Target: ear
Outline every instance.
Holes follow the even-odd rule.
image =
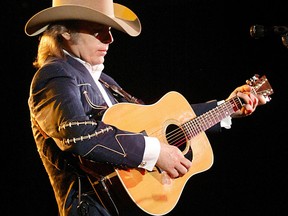
[[[66,32],[62,34],[61,34],[64,39],[69,40],[70,40],[71,36],[70,33]]]

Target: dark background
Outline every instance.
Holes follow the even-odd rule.
[[[179,215],[208,216],[217,215],[226,216],[243,215],[280,216],[288,214],[287,160],[288,150],[286,138],[287,120],[286,108],[287,102],[287,70],[288,50],[283,44],[279,35],[268,36],[260,39],[253,39],[249,33],[250,25],[261,24],[267,26],[288,25],[287,1],[276,0],[271,1],[185,0],[124,0],[118,1],[132,9],[139,17],[144,28],[140,36],[135,38],[113,31],[115,41],[111,46],[105,62],[105,71],[116,79],[127,91],[149,103],[158,99],[171,89],[181,93],[191,102],[201,102],[213,99],[225,99],[235,87],[241,85],[255,74],[266,75],[274,90],[271,102],[258,108],[254,114],[244,119],[234,119],[232,129],[224,131],[218,136],[209,138],[214,152],[214,164],[210,169],[192,177],[186,185],[179,201],[169,216]],[[11,0],[1,2],[2,6],[1,20],[2,76],[2,90],[4,97],[2,101],[2,115],[5,119],[2,123],[2,149],[1,153],[2,169],[2,215],[30,215],[53,216],[57,215],[56,202],[46,174],[39,158],[31,133],[27,101],[31,79],[35,71],[32,65],[37,50],[38,38],[26,36],[23,30],[27,20],[38,11],[51,6],[51,0],[26,0],[22,1]]]

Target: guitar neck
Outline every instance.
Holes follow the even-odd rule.
[[[185,133],[189,140],[196,136],[198,134],[205,131],[221,121],[232,114],[239,110],[240,110],[243,105],[240,98],[236,96],[235,96],[216,107],[197,117],[183,124],[182,127]]]

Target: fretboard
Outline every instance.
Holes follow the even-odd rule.
[[[222,120],[239,110],[242,106],[243,105],[239,97],[234,97],[230,99],[203,114],[185,123],[181,126],[189,140],[194,137],[201,132],[205,131],[221,121]]]

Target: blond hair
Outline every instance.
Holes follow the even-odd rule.
[[[68,32],[77,32],[77,30],[81,25],[81,21],[71,20],[67,20],[69,21],[64,21],[51,24],[48,27],[43,33],[40,37],[40,42],[39,40],[37,55],[35,61],[33,62],[33,66],[37,68],[38,68],[42,67],[45,63],[46,59],[50,56],[60,58],[65,58],[64,52],[63,51],[64,39],[62,36],[63,33]],[[74,36],[74,40],[76,35],[72,34],[72,38]]]

